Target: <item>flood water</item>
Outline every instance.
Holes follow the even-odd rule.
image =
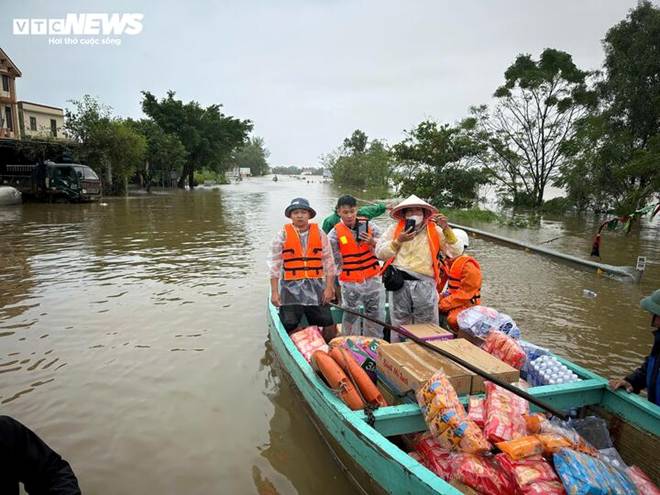
[[[31,204],[0,208],[0,414],[10,414],[34,429],[73,465],[85,494],[170,493],[280,493],[350,493],[352,488],[320,439],[290,385],[282,379],[269,346],[266,307],[268,285],[265,258],[272,235],[284,222],[283,210],[293,196],[306,196],[322,216],[330,211],[338,192],[333,185],[282,178],[277,182],[262,177],[212,189],[107,199],[104,204],[76,205]],[[641,284],[624,283],[478,238],[471,248],[484,270],[483,302],[513,316],[526,338],[607,376],[623,374],[638,365],[650,348],[649,317],[638,308],[639,298],[660,286],[660,218],[625,237],[616,233],[605,233],[601,252],[605,263],[630,266],[640,254],[650,258]],[[549,245],[559,250],[588,257],[596,221],[570,218],[545,220],[530,230],[479,224],[475,226],[537,243],[561,236]],[[596,298],[584,298],[584,288],[597,292]]]

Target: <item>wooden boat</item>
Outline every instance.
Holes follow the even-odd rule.
[[[271,345],[284,371],[295,385],[310,412],[310,418],[349,477],[363,493],[424,494],[461,495],[460,490],[441,479],[402,450],[391,439],[397,436],[427,430],[418,404],[408,403],[380,408],[374,412],[375,423],[373,427],[368,424],[367,416],[361,411],[353,411],[337,398],[304,358],[290,339],[280,321],[277,309],[269,303],[269,328]],[[638,465],[658,484],[660,479],[660,463],[657,456],[660,451],[660,408],[637,396],[620,391],[614,392],[608,389],[606,379],[565,359],[557,358],[583,380],[578,382],[529,388],[528,392],[545,400],[562,409],[584,408],[586,413],[599,415],[608,421],[615,446],[626,463]],[[341,312],[333,308],[335,321],[341,321]]]

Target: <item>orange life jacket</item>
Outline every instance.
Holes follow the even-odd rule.
[[[428,221],[426,226],[427,230],[427,235],[431,252],[432,264],[436,286],[439,285],[441,278],[441,270],[439,257],[441,246],[440,239],[436,229],[436,225],[434,222]],[[400,220],[395,229],[393,235],[393,240],[396,240],[405,227],[405,220]],[[395,256],[386,261],[381,270],[381,273],[384,273],[385,269],[393,262],[396,256]]]
[[[284,280],[297,280],[304,279],[323,278],[324,274],[322,259],[322,242],[319,228],[316,223],[310,223],[306,249],[306,253],[303,253],[300,239],[298,232],[292,224],[287,224],[284,226],[285,232],[285,237],[282,252],[284,275]]]
[[[467,263],[472,263],[480,272],[480,266],[475,259],[467,255],[462,255],[454,259],[448,271],[448,279],[447,290],[450,295],[460,289],[463,269]],[[473,305],[480,305],[480,290],[472,298],[470,301]]]
[[[342,270],[339,276],[340,281],[360,283],[371,277],[377,276],[380,272],[380,266],[378,260],[375,256],[373,248],[371,245],[365,242],[357,242],[351,230],[341,222],[335,224],[335,228],[339,248],[342,258]],[[372,233],[371,227],[367,230]]]

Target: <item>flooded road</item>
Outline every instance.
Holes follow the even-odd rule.
[[[10,414],[33,428],[72,463],[85,493],[260,493],[348,493],[352,489],[313,428],[289,384],[280,380],[267,339],[266,300],[268,287],[265,258],[271,237],[284,221],[283,210],[293,196],[306,195],[321,217],[330,211],[338,192],[332,185],[284,178],[277,182],[262,178],[209,190],[106,199],[106,205],[24,205],[0,210],[0,414]],[[649,318],[638,309],[639,298],[660,286],[660,218],[651,230],[645,223],[639,235],[604,234],[603,262],[631,265],[638,254],[649,256],[650,263],[640,286],[615,281],[477,238],[471,248],[484,270],[483,302],[512,315],[527,338],[608,376],[626,372],[639,363],[650,347]],[[551,247],[587,257],[595,224],[564,218],[524,230],[492,225],[474,225],[487,230],[537,242],[563,235]],[[594,300],[582,297],[585,287],[599,294]]]

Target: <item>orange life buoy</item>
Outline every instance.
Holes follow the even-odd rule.
[[[312,362],[314,366],[324,377],[332,389],[337,390],[342,401],[353,410],[359,410],[364,409],[365,405],[359,394],[350,380],[335,360],[327,353],[321,350],[317,350],[312,356]]]
[[[364,398],[370,405],[384,407],[388,405],[381,393],[364,370],[355,360],[345,348],[341,347],[333,347],[329,354],[339,365],[348,376],[353,379],[357,385]]]

